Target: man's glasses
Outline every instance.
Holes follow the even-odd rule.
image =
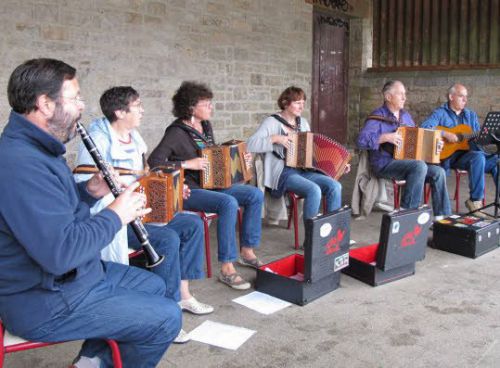
[[[84,104],[85,102],[85,100],[79,95],[78,95],[74,97],[61,96],[62,100],[63,99],[71,100],[77,103],[81,103]]]

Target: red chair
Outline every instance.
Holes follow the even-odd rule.
[[[391,180],[393,185],[394,205],[394,209],[396,210],[400,209],[400,188],[404,186],[407,182],[404,180],[399,180],[392,178]],[[428,205],[431,192],[431,188],[429,183],[425,183],[424,194],[424,203]]]
[[[3,368],[5,355],[11,353],[45,347],[51,345],[58,344],[60,343],[51,343],[35,342],[27,341],[16,336],[12,335],[4,329],[2,322],[0,320],[0,342],[1,346],[0,353],[0,368]],[[113,364],[115,368],[122,368],[122,364],[121,357],[118,345],[115,340],[107,340],[107,342],[111,350],[112,354]]]
[[[460,201],[459,197],[460,191],[460,180],[462,175],[468,175],[468,173],[466,170],[456,169],[452,169],[455,171],[455,175],[456,181],[455,190],[453,199],[456,201],[455,206],[455,212],[459,214]],[[484,191],[483,199],[482,201],[484,207],[485,205],[486,190],[486,186],[485,184]],[[486,182],[486,177],[485,180]]]
[[[291,191],[287,191],[286,194],[289,200],[288,213],[288,222],[287,229],[290,229],[292,220],[293,218],[294,230],[294,245],[295,249],[299,249],[299,236],[298,213],[298,200],[304,198]],[[326,209],[327,207],[325,199],[323,197],[323,212],[326,213]]]
[[[407,182],[404,180],[398,180],[393,178],[391,179],[393,186],[394,208],[397,211],[400,207],[400,188],[404,186]]]
[[[212,277],[211,259],[210,248],[210,240],[209,227],[210,221],[217,218],[219,214],[213,213],[209,213],[202,211],[192,211],[199,215],[203,222],[204,229],[204,233],[205,251],[206,259],[207,277],[210,278]],[[238,227],[241,235],[242,219],[242,211],[240,207],[238,210]]]

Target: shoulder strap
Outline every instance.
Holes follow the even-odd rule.
[[[394,124],[398,124],[399,126],[399,122],[391,118],[383,116],[377,115],[369,115],[366,120],[371,120],[371,119],[385,122]]]
[[[272,114],[271,116],[273,117],[284,125],[291,129],[295,131],[300,131],[300,117],[296,117],[296,123],[297,125],[295,127],[290,124],[283,118],[280,115],[276,114]]]

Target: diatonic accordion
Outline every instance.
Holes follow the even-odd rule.
[[[286,151],[286,155],[285,162],[286,166],[307,169],[314,169],[320,171],[336,180],[340,178],[343,174],[347,165],[351,158],[349,151],[343,146],[327,136],[310,132],[302,132],[289,134],[291,141]]]
[[[246,162],[244,155],[247,150],[245,141],[232,140],[218,145],[210,146],[203,149],[199,150],[199,156],[208,159],[208,168],[200,173],[200,186],[205,189],[228,188],[232,185],[238,183],[246,182],[252,179],[252,175],[251,165]]]
[[[146,206],[153,210],[143,218],[143,222],[148,223],[167,223],[174,217],[176,213],[182,211],[183,207],[183,196],[184,174],[182,168],[178,169],[166,167],[156,167],[147,174],[138,180],[141,186],[136,190],[145,193],[147,200]]]
[[[396,130],[402,137],[402,142],[401,146],[395,148],[394,153],[394,159],[398,160],[409,159],[422,160],[426,162],[435,164],[440,163],[440,158],[439,143],[441,139],[441,131],[414,127],[400,127]]]

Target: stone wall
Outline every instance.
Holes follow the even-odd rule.
[[[151,149],[159,140],[166,125],[172,121],[170,97],[183,80],[196,80],[208,83],[214,91],[215,114],[213,119],[218,140],[247,137],[253,132],[263,116],[277,109],[275,101],[282,89],[292,84],[302,86],[310,96],[312,61],[312,6],[301,0],[85,0],[1,0],[0,7],[0,130],[4,125],[10,110],[5,92],[9,75],[16,66],[27,59],[35,57],[49,57],[62,59],[77,68],[83,96],[87,104],[84,123],[101,114],[98,104],[99,95],[107,88],[114,85],[131,85],[139,91],[144,102],[146,113],[140,130]],[[74,142],[69,148],[69,161],[74,160]]]
[[[172,121],[170,97],[183,80],[198,80],[208,83],[214,91],[215,112],[213,120],[218,140],[248,137],[265,115],[277,109],[275,101],[282,89],[291,84],[302,86],[310,97],[312,64],[312,6],[302,0],[32,0],[0,0],[0,130],[4,125],[10,110],[5,93],[8,77],[18,63],[33,57],[51,57],[63,59],[77,68],[83,95],[87,103],[84,123],[101,114],[97,99],[105,89],[114,85],[131,85],[140,91],[146,110],[141,131],[151,149],[158,142],[166,125]],[[386,80],[398,78],[408,86],[407,107],[418,123],[435,107],[444,102],[446,89],[456,80],[469,86],[469,106],[477,111],[482,119],[489,110],[500,110],[500,70],[483,70],[424,72],[374,73],[367,71],[371,64],[372,21],[370,14],[363,18],[352,17],[350,21],[348,106],[349,144],[351,149],[367,114],[381,103],[380,88]],[[69,161],[74,160],[74,142],[69,148]],[[371,14],[370,1],[364,0],[364,8]]]

